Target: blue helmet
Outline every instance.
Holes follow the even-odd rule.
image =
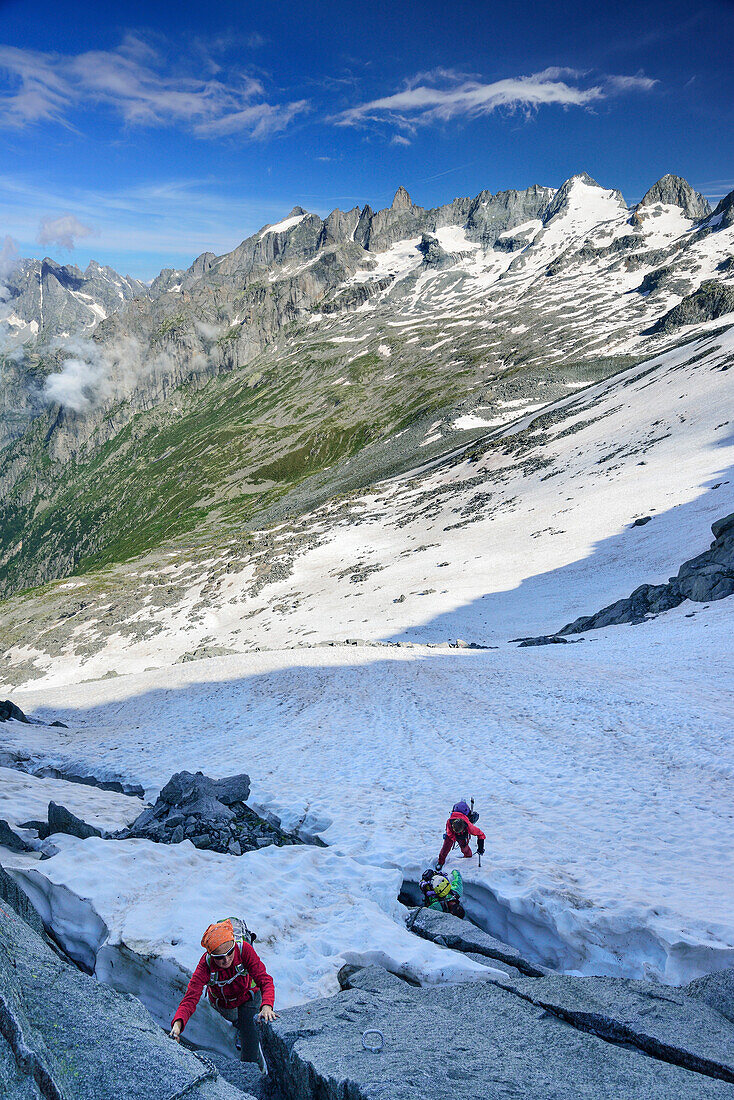
[[[470,812],[470,808],[466,801],[462,800],[453,805],[452,812],[457,812],[463,814],[468,817]]]

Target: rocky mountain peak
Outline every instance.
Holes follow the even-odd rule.
[[[402,185],[398,187],[392,202],[391,207],[392,211],[407,210],[412,209],[413,203],[409,194],[405,188]]]
[[[678,206],[682,209],[685,216],[694,220],[698,220],[707,216],[711,213],[711,208],[706,198],[701,194],[695,191],[684,178],[671,174],[666,174],[647,191],[638,205],[640,207],[650,206],[659,203]]]

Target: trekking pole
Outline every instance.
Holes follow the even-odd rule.
[[[474,808],[474,797],[471,797],[470,802],[470,812],[473,816]],[[477,849],[478,861],[478,867],[481,868],[481,853]]]

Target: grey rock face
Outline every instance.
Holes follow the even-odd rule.
[[[729,1020],[734,1023],[734,967],[730,967],[724,970],[714,972],[696,979],[683,988],[686,995],[700,1000],[707,1004]]]
[[[56,833],[65,833],[83,839],[102,836],[101,831],[85,822],[63,806],[51,801],[48,808],[48,829],[49,835]]]
[[[33,260],[22,260],[8,278],[4,280],[10,294],[7,304],[14,315],[29,324],[35,320],[39,332],[47,336],[57,336],[89,332],[95,328],[100,319],[122,308],[129,299],[139,295],[146,295],[148,289],[140,281],[120,275],[112,269],[91,261],[83,272],[76,265],[61,265],[46,257],[43,261]]]
[[[596,1100],[631,1097],[659,1100],[727,1097],[731,1092],[730,1084],[605,1040],[569,1023],[510,989],[487,982],[418,988],[392,982],[383,988],[366,973],[363,983],[335,996],[284,1011],[279,1020],[263,1029],[265,1056],[285,1100],[387,1100],[441,1100],[459,1093],[464,1100],[508,1100],[520,1097],[547,1100]],[[367,1029],[379,1029],[385,1042],[380,1053],[364,1050],[362,1036]],[[545,979],[517,979],[533,985]]]
[[[518,950],[483,931],[472,924],[453,915],[422,907],[409,919],[409,928],[418,935],[441,945],[466,953],[480,955],[487,959],[494,959],[515,967],[526,974],[533,976],[541,976],[544,972],[526,960]]]
[[[696,220],[704,218],[711,213],[711,208],[707,199],[701,194],[695,191],[684,178],[670,174],[666,174],[649,189],[639,203],[639,207],[651,206],[657,203],[675,205],[679,206],[687,217]]]
[[[551,974],[541,979],[515,978],[507,986],[540,1007],[545,1008],[576,1026],[613,1042],[629,1043],[650,1055],[723,1080],[734,1082],[734,1029],[732,1023],[708,1004],[690,997],[680,990],[647,982],[605,977],[579,977]]]
[[[200,1100],[243,1100],[244,1094],[221,1077],[213,1066],[208,1066],[167,1037],[136,998],[113,991],[59,958],[17,913],[0,906],[0,1080],[6,1100],[150,1100],[180,1094]]]
[[[581,617],[560,629],[559,635],[579,633],[605,626],[623,623],[640,624],[649,616],[676,607],[686,599],[696,602],[705,602],[722,599],[734,594],[734,512],[711,525],[715,538],[709,550],[682,564],[676,577],[671,578],[667,584],[652,585],[646,584],[640,586],[628,598],[620,600],[590,616]]]
[[[540,220],[549,204],[553,199],[553,191],[549,188],[535,185],[523,191],[511,190],[500,192],[494,195],[489,192],[483,192],[472,201],[466,217],[467,236],[472,240],[481,241],[485,247],[494,246],[498,241],[500,233],[529,221]],[[528,242],[523,240],[522,248]]]

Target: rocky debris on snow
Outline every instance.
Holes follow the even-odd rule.
[[[658,204],[675,205],[680,207],[686,217],[692,220],[700,220],[708,216],[711,212],[711,207],[707,199],[701,194],[695,191],[684,178],[671,174],[666,174],[649,189],[638,204],[636,210]]]
[[[557,635],[546,635],[544,636],[528,637],[511,639],[510,642],[519,642],[518,648],[541,646],[555,644],[567,644],[569,640]]]
[[[250,793],[250,779],[245,773],[215,780],[199,772],[194,774],[184,771],[174,774],[163,788],[155,804],[145,809],[129,827],[115,834],[115,839],[140,837],[161,843],[179,843],[188,838],[197,848],[238,855],[273,844],[279,846],[304,843],[298,837],[287,833],[261,818],[244,804]]]
[[[694,980],[684,987],[684,991],[688,996],[703,1001],[729,1020],[734,1024],[734,966],[708,974]]]
[[[711,530],[715,537],[709,549],[681,566],[677,575],[664,584],[639,586],[628,598],[622,599],[592,615],[578,618],[558,631],[560,635],[574,634],[622,623],[640,624],[651,616],[678,606],[686,599],[700,603],[722,599],[734,594],[734,513],[712,523]]]
[[[523,957],[520,951],[485,932],[470,922],[451,914],[421,906],[411,913],[406,922],[408,927],[419,936],[449,948],[488,959],[496,960],[530,976],[539,977],[547,971],[537,967]]]
[[[16,852],[25,852],[33,850],[33,846],[25,841],[9,824],[5,819],[0,819],[0,847],[4,847]]]
[[[514,978],[506,986],[537,1006],[547,1010],[576,1027],[614,1043],[629,1044],[654,1057],[721,1080],[734,1082],[734,1028],[731,1021],[706,1002],[690,997],[685,991],[645,981],[607,977],[581,977],[566,975],[548,974],[540,979]]]
[[[648,330],[648,334],[657,334],[668,335],[684,325],[697,324],[716,319],[734,311],[734,288],[712,278],[702,283],[696,291],[688,295],[668,312]]]
[[[16,910],[0,907],[0,1092],[8,1100],[147,1100],[185,1095],[194,1100],[243,1100],[244,1093],[223,1079],[213,1065],[206,1064],[169,1038],[135,997],[119,993],[81,972],[53,951]]]
[[[680,1057],[698,1056],[706,1066],[718,1064],[714,1053],[728,1023],[713,1011],[704,1020],[694,1000],[680,996],[681,1004],[654,999],[659,987],[650,985],[649,1002],[630,1000],[636,1014],[627,1031],[644,1030],[645,1009],[661,1012],[651,1031],[664,1037],[658,1056],[646,1056],[627,1041],[609,1041],[594,1033],[596,1021],[591,1013],[577,1026],[512,989],[513,978],[504,983],[483,982],[414,987],[371,966],[349,977],[350,988],[332,997],[282,1011],[281,1018],[263,1029],[263,1044],[268,1064],[284,1100],[310,1100],[316,1094],[323,1100],[384,1100],[440,1100],[459,1093],[464,1100],[508,1100],[515,1097],[573,1097],[577,1100],[598,1100],[603,1097],[644,1097],[648,1100],[713,1100],[731,1095],[730,1084],[665,1060],[663,1053],[678,1055],[676,1037],[682,1041]],[[622,1001],[612,998],[609,1007],[601,1000],[603,988],[590,986],[602,1012],[613,1018]],[[695,1028],[705,1022],[714,1032],[696,1042]],[[547,979],[521,979],[518,985],[544,983]],[[573,979],[595,983],[599,979]]]

